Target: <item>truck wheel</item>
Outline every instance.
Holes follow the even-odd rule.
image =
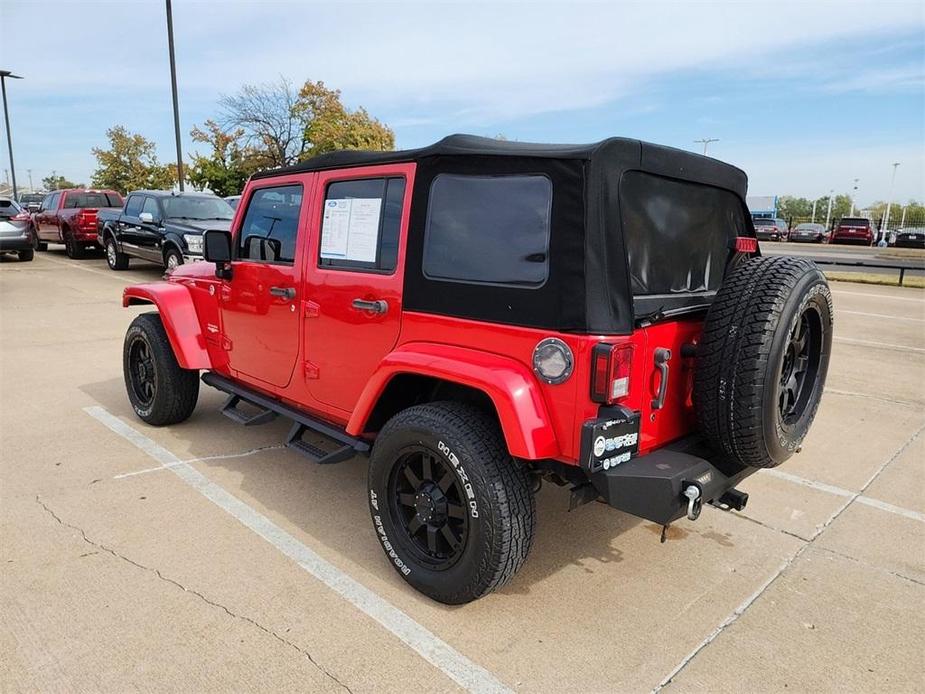
[[[33,249],[36,251],[41,251],[43,252],[48,250],[48,246],[47,242],[40,241],[37,231],[34,231],[33,244]]]
[[[118,251],[116,244],[112,236],[107,235],[105,245],[105,252],[108,265],[111,270],[117,271],[126,270],[129,266],[129,256]]]
[[[18,260],[25,262],[32,261],[34,257],[34,249],[27,249],[18,252]]]
[[[785,461],[799,448],[814,418],[821,399],[831,351],[832,331],[832,301],[826,278],[811,260],[784,256],[753,258],[730,271],[709,310],[697,354],[693,396],[699,427],[714,447],[735,464],[756,467],[774,467]]]
[[[64,230],[64,239],[65,251],[68,258],[75,259],[79,259],[83,258],[85,254],[83,246],[77,242],[73,235],[69,230]]]
[[[180,252],[177,249],[171,248],[165,253],[164,260],[165,267],[167,271],[172,271],[184,263],[183,258]]]
[[[149,424],[159,426],[182,422],[190,416],[196,405],[199,389],[198,371],[184,369],[179,366],[158,312],[151,312],[137,316],[130,325],[125,337],[123,353],[123,368],[128,397],[137,416]]]
[[[396,414],[380,431],[371,456],[368,481],[370,509],[376,534],[391,564],[409,584],[432,599],[449,605],[470,602],[506,584],[523,564],[531,547],[535,526],[535,503],[524,467],[511,459],[496,421],[475,406],[454,402],[437,402],[412,407]]]

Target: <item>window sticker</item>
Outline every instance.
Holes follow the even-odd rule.
[[[382,200],[379,198],[326,199],[324,208],[320,252],[321,258],[332,258],[374,263],[376,259]]]

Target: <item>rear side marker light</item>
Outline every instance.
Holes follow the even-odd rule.
[[[630,373],[634,348],[631,344],[614,345],[604,344],[597,344],[592,351],[592,366],[591,399],[602,404],[612,404],[629,394],[630,388]]]
[[[735,238],[735,250],[739,253],[755,253],[758,249],[757,239],[750,237],[740,237]]]

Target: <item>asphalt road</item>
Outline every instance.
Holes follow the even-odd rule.
[[[797,243],[779,243],[763,241],[760,245],[762,252],[768,255],[789,255],[810,257],[816,260],[826,261],[825,270],[841,272],[873,273],[898,277],[899,269],[878,267],[878,265],[900,266],[906,268],[905,276],[925,276],[925,250],[915,249],[898,249],[842,245]],[[863,266],[855,265],[863,262]]]
[[[153,429],[134,418],[123,389],[121,355],[124,330],[141,308],[121,309],[122,286],[160,277],[153,265],[113,274],[102,259],[70,261],[57,249],[30,262],[0,261],[0,675],[2,692],[163,690],[201,692],[253,691],[422,692],[439,691],[612,692],[922,691],[925,653],[925,291],[841,283],[833,285],[836,333],[826,394],[802,452],[776,470],[762,471],[745,481],[750,503],[742,514],[706,508],[697,522],[679,521],[660,545],[658,527],[595,503],[567,513],[568,494],[547,484],[539,495],[536,544],[524,568],[507,588],[465,607],[445,608],[412,591],[393,571],[377,543],[366,506],[366,469],[361,459],[322,468],[279,446],[288,426],[281,419],[260,427],[239,427],[218,413],[222,395],[204,387],[194,417],[180,425]]]

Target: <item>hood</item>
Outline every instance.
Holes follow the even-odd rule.
[[[208,230],[230,231],[231,225],[231,220],[221,220],[217,219],[207,220],[195,220],[167,218],[164,223],[181,233],[201,233]]]

